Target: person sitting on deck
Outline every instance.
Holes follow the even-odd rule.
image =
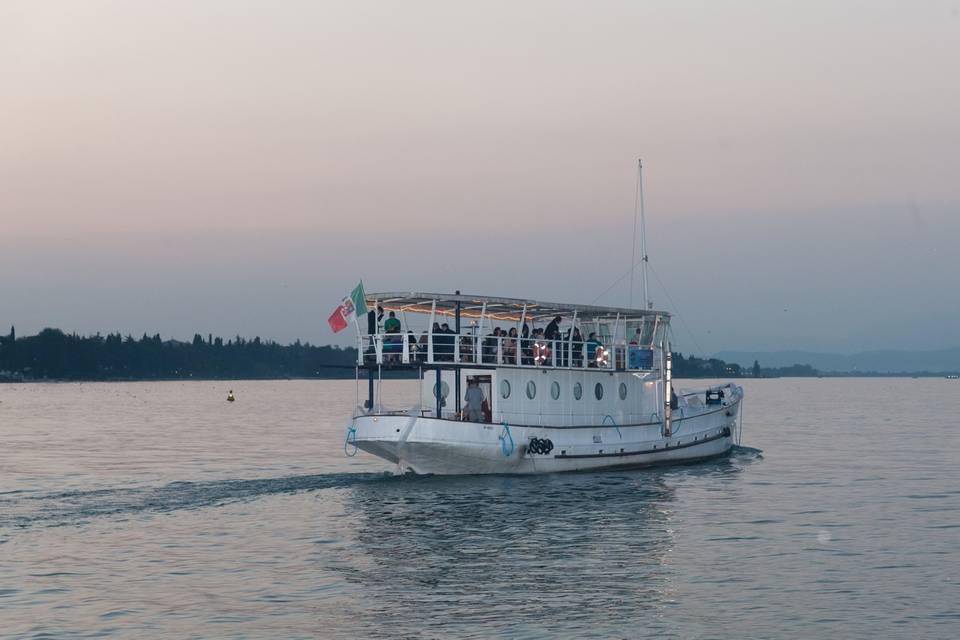
[[[467,420],[471,422],[484,422],[483,407],[485,400],[484,395],[478,384],[477,379],[472,377],[467,379],[468,387],[464,395],[465,405],[464,412]]]

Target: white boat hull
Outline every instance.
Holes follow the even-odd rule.
[[[742,391],[738,390],[723,405],[706,405],[698,410],[674,415],[670,437],[663,437],[661,421],[635,425],[575,426],[558,427],[496,424],[448,420],[412,415],[359,415],[353,421],[352,442],[360,449],[399,465],[401,471],[422,474],[525,474],[591,470],[684,462],[727,454],[734,444]]]

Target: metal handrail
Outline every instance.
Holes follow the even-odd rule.
[[[547,340],[541,337],[484,336],[478,336],[473,333],[445,333],[423,332],[419,338],[411,332],[389,333],[381,332],[359,336],[358,365],[415,365],[470,364],[480,366],[510,366],[538,368],[652,371],[656,360],[653,356],[656,349],[654,344],[640,345],[621,341],[607,347],[598,341],[577,341],[562,338]]]

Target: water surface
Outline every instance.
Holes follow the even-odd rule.
[[[344,457],[343,432],[357,397],[353,381],[195,382],[0,385],[0,635],[7,637],[357,638],[750,637],[957,637],[960,633],[960,592],[957,587],[960,532],[960,425],[950,407],[960,388],[957,381],[897,379],[863,380],[746,380],[744,447],[725,459],[695,465],[628,471],[523,477],[408,478],[392,476],[393,466],[364,454]],[[385,403],[416,392],[416,382],[397,381],[385,392]],[[238,402],[224,402],[230,387]]]

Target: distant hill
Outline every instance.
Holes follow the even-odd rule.
[[[717,353],[712,356],[728,362],[737,363],[744,367],[750,367],[756,359],[762,367],[784,367],[796,364],[808,364],[818,370],[826,372],[871,372],[884,373],[945,372],[960,372],[960,347],[947,349],[927,351],[908,351],[886,350],[866,351],[850,355],[799,351],[773,351],[769,352],[723,351]]]

